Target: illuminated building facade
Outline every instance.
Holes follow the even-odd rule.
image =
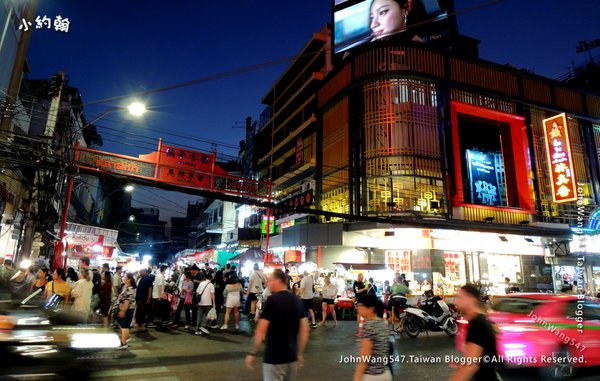
[[[386,42],[369,45],[346,56],[325,81],[318,94],[320,131],[318,150],[323,154],[317,164],[317,199],[319,209],[352,215],[388,217],[396,219],[388,228],[375,223],[345,224],[345,234],[355,232],[376,240],[368,244],[344,239],[344,244],[352,242],[357,246],[371,248],[369,260],[390,262],[386,250],[393,250],[395,256],[407,250],[411,251],[412,270],[427,277],[434,272],[444,273],[441,258],[458,253],[465,261],[467,280],[488,280],[508,278],[516,279],[528,289],[535,289],[534,284],[548,283],[547,271],[555,264],[552,280],[557,281],[565,267],[573,267],[577,252],[584,252],[588,259],[585,270],[588,282],[600,268],[600,246],[572,247],[573,228],[580,227],[588,233],[600,201],[600,97],[533,74],[478,59],[449,54],[423,44]],[[381,243],[391,236],[403,236],[402,226],[421,228],[410,238],[419,243]],[[492,255],[509,253],[516,256],[514,270],[503,271]],[[526,279],[529,267],[537,268],[530,277],[545,277],[546,281]],[[572,274],[563,278],[572,283]],[[414,264],[422,261],[418,271]]]
[[[496,292],[503,292],[506,277],[525,291],[560,289],[583,273],[587,286],[600,290],[600,281],[590,282],[600,270],[600,245],[593,235],[598,225],[600,196],[600,97],[532,73],[478,59],[475,48],[454,49],[395,38],[366,43],[332,56],[333,69],[329,69],[325,52],[317,79],[307,47],[294,61],[264,99],[272,107],[255,140],[258,174],[265,180],[270,172],[276,201],[288,206],[310,206],[340,215],[275,214],[277,228],[269,248],[289,262],[302,259],[330,269],[337,263],[384,265],[393,272],[405,272],[417,288],[425,279],[441,292],[452,293],[457,285],[480,280],[491,285]],[[305,78],[305,84],[289,85],[291,79]],[[584,266],[577,266],[577,255],[588,258]],[[296,118],[302,127],[289,128]],[[452,41],[468,41],[467,37],[459,36]],[[330,46],[323,38],[322,48]]]

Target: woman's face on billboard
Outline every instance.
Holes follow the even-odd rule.
[[[370,9],[370,28],[372,31],[375,39],[388,35],[402,31],[406,29],[405,18],[406,20],[407,9],[401,8],[398,2],[394,0],[373,0]]]

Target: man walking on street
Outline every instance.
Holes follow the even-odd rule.
[[[252,347],[246,358],[245,363],[248,368],[253,369],[256,355],[264,340],[266,344],[263,363],[263,381],[295,381],[298,368],[303,366],[303,353],[308,340],[308,326],[304,311],[304,307],[297,297],[287,290],[287,279],[283,271],[276,269],[271,274],[267,285],[272,294],[265,302],[260,319],[256,328]]]
[[[197,325],[195,335],[199,336],[211,333],[203,326],[204,321],[206,318],[210,310],[215,307],[215,290],[214,286],[211,282],[211,280],[207,278],[201,272],[201,281],[196,291],[197,295],[198,305],[198,314]]]
[[[470,360],[459,364],[454,363],[448,364],[453,368],[457,369],[450,379],[450,381],[466,381],[470,380],[481,381],[489,381],[502,380],[496,370],[497,359],[496,338],[495,328],[486,317],[478,288],[474,285],[469,284],[464,286],[460,289],[455,303],[469,323],[465,341],[465,348],[464,359]]]
[[[201,277],[205,275],[201,272],[199,267],[195,263],[191,268],[191,279],[193,282],[193,300],[191,308],[192,318],[191,316],[192,322],[197,322],[198,304],[198,296],[196,292],[201,281]]]
[[[248,299],[250,303],[250,312],[249,316],[250,320],[255,319],[256,311],[257,299],[257,295],[262,294],[266,285],[266,278],[264,274],[260,268],[258,263],[254,263],[253,269],[254,271],[250,277],[247,294]]]
[[[113,279],[112,283],[113,287],[113,298],[116,299],[120,293],[121,293],[123,284],[122,271],[122,266],[117,266],[113,275]]]
[[[135,318],[138,330],[146,331],[148,329],[145,325],[146,321],[146,317],[149,307],[151,304],[152,292],[154,280],[154,275],[149,275],[148,268],[143,268],[139,271],[140,277],[138,281],[136,295],[136,303]]]
[[[305,313],[308,312],[310,316],[311,320],[310,328],[316,328],[317,326],[315,321],[315,317],[313,305],[314,291],[314,281],[312,277],[309,272],[305,270],[304,275],[300,283],[300,287],[299,294],[304,304]]]
[[[154,328],[157,326],[154,322],[154,316],[158,311],[162,322],[169,320],[163,316],[165,314],[161,314],[158,310],[159,305],[159,301],[162,297],[165,287],[165,279],[164,274],[167,268],[167,265],[162,265],[159,270],[154,279],[152,290],[152,297],[151,304],[148,309],[148,321],[146,327],[150,328]]]

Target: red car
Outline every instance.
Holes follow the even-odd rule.
[[[498,361],[501,366],[510,367],[535,367],[540,369],[544,377],[554,379],[563,379],[571,377],[576,367],[600,366],[600,305],[597,300],[588,297],[573,295],[533,294],[511,294],[496,299],[488,316],[489,320],[495,323],[498,331],[497,342]],[[456,348],[464,352],[468,320],[458,320],[459,330],[456,336]]]

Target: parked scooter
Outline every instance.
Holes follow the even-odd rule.
[[[408,306],[407,303],[407,297],[403,295],[394,295],[390,297],[387,308],[391,313],[390,320],[389,320],[392,325],[392,330],[394,333],[399,335],[403,332],[402,319],[404,312]]]
[[[415,338],[422,332],[435,331],[443,331],[450,336],[454,336],[458,331],[458,326],[447,304],[438,296],[434,296],[431,290],[425,292],[426,299],[420,308],[410,307],[406,308],[403,314],[402,323],[404,330],[410,337]]]

